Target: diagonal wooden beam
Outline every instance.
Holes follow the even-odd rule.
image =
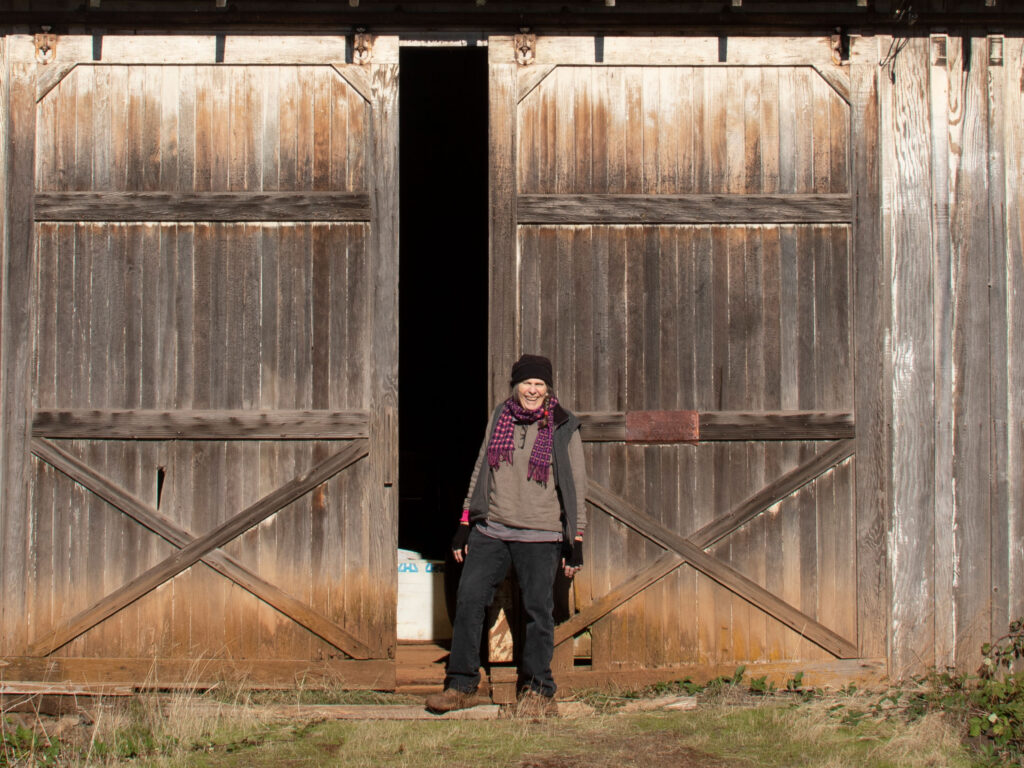
[[[599,484],[589,481],[587,498],[624,524],[666,549],[673,550],[698,570],[839,658],[856,658],[859,654],[855,645],[741,574],[733,568],[712,557],[683,537],[672,531]]]
[[[741,503],[728,513],[717,518],[690,536],[688,541],[702,549],[709,547],[855,453],[853,440],[845,440],[837,443],[828,450],[779,478]],[[555,646],[580,632],[680,566],[686,561],[673,551],[662,555],[659,559],[612,590],[557,627],[555,633]]]
[[[33,656],[45,656],[74,639],[81,634],[193,565],[211,551],[219,548],[310,491],[368,454],[367,440],[361,439],[352,443],[261,499],[241,512],[190,543],[115,591],[52,630],[29,646],[26,653]]]
[[[624,603],[686,562],[681,556],[671,550],[663,553],[656,561],[635,574],[610,592],[598,599],[570,618],[555,628],[554,644],[557,646],[579,633]]]
[[[706,549],[727,536],[775,504],[779,502],[854,454],[855,440],[842,440],[833,444],[830,448],[772,482],[742,502],[728,513],[717,518],[691,535],[688,541],[702,549]]]
[[[32,453],[129,517],[180,549],[194,541],[196,537],[119,485],[114,483],[79,460],[48,441],[35,437],[32,441]],[[218,548],[203,556],[202,561],[216,571],[267,603],[343,652],[355,659],[368,659],[373,654],[369,647],[322,614],[260,577],[234,558]]]

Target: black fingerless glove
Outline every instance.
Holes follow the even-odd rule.
[[[471,527],[469,524],[464,523],[460,523],[453,538],[451,546],[452,551],[461,551],[466,547],[470,533]]]
[[[571,554],[566,559],[566,566],[576,568],[582,568],[584,560],[583,555],[583,542],[579,540],[572,540]]]

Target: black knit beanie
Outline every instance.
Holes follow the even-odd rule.
[[[543,380],[549,387],[553,386],[553,372],[551,361],[546,357],[537,355],[523,354],[512,366],[510,381],[511,386],[526,379],[536,378]]]

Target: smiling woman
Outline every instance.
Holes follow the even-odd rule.
[[[510,566],[514,567],[520,590],[524,619],[524,642],[517,683],[520,710],[542,715],[556,712],[553,699],[556,688],[550,667],[554,648],[553,587],[559,567],[570,580],[583,566],[582,540],[586,522],[585,490],[586,478],[579,420],[561,406],[552,391],[553,373],[549,358],[524,353],[511,368],[512,395],[495,409],[472,476],[462,519],[452,543],[454,558],[465,565],[460,582],[444,692],[427,698],[428,709],[443,712],[474,705],[480,677],[480,639],[485,613]]]

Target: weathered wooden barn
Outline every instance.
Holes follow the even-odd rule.
[[[1024,11],[1009,0],[894,0],[659,2],[273,2],[266,0],[0,0],[0,650],[4,680],[171,685],[236,676],[261,685],[323,680],[385,689],[396,685],[396,546],[448,540],[490,404],[504,396],[510,364],[522,350],[551,355],[559,397],[584,417],[592,522],[568,617],[558,628],[557,675],[564,684],[718,674],[743,663],[755,674],[804,674],[808,683],[910,674],[931,666],[973,669],[979,646],[1024,612]]]

